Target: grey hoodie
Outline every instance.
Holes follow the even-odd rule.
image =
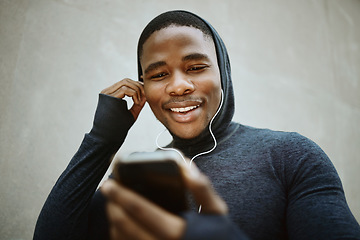
[[[229,216],[222,216],[199,214],[193,210],[182,214],[188,223],[183,239],[348,239],[360,239],[360,227],[348,208],[340,180],[334,167],[324,152],[312,141],[296,133],[288,133],[248,127],[231,121],[234,113],[234,96],[232,86],[229,60],[224,44],[213,28],[209,25],[213,32],[224,94],[224,104],[212,128],[218,142],[216,149],[209,154],[194,159],[197,165],[211,180],[218,193],[227,202],[229,209]],[[100,94],[92,130],[85,137],[79,149],[59,178],[48,197],[39,216],[34,235],[34,240],[45,239],[108,239],[109,235],[105,209],[106,200],[96,188],[109,166],[111,157],[121,146],[134,121],[125,101]],[[214,144],[207,129],[195,139],[185,141],[174,136],[171,146],[179,148],[189,157],[207,150]]]

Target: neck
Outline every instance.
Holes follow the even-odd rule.
[[[225,124],[220,128],[209,130],[209,127],[204,130],[200,135],[192,139],[183,139],[173,135],[173,139],[172,143],[168,146],[181,150],[185,156],[192,158],[197,155],[201,155],[206,154],[214,150],[218,143],[231,132],[230,122],[227,124]]]

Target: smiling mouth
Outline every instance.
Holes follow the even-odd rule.
[[[177,108],[171,108],[169,109],[173,112],[180,113],[186,113],[199,107],[201,105],[198,105],[194,106],[183,107]]]

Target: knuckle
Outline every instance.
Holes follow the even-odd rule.
[[[127,219],[125,215],[123,214],[115,214],[117,215],[113,216],[111,220],[112,220],[112,223],[118,226],[125,226],[123,225],[127,223]]]
[[[118,91],[125,91],[127,88],[127,86],[125,85],[121,85],[118,89]]]
[[[137,203],[137,202],[130,201],[128,202],[124,205],[124,209],[131,214],[137,214],[141,215],[144,214],[144,211],[142,207],[138,204]]]
[[[121,226],[125,223],[127,222],[127,218],[124,212],[120,207],[116,206],[113,204],[108,204],[108,208],[107,210],[108,214],[108,218],[113,225]]]
[[[125,78],[121,81],[125,82],[130,83],[132,82],[132,80],[128,78]]]

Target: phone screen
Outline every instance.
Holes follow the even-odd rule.
[[[147,161],[120,163],[115,166],[120,183],[126,186],[167,210],[176,214],[178,214],[188,209],[188,206],[186,198],[186,193],[180,170],[178,165],[174,160],[168,159],[170,160],[153,161],[149,160]]]

